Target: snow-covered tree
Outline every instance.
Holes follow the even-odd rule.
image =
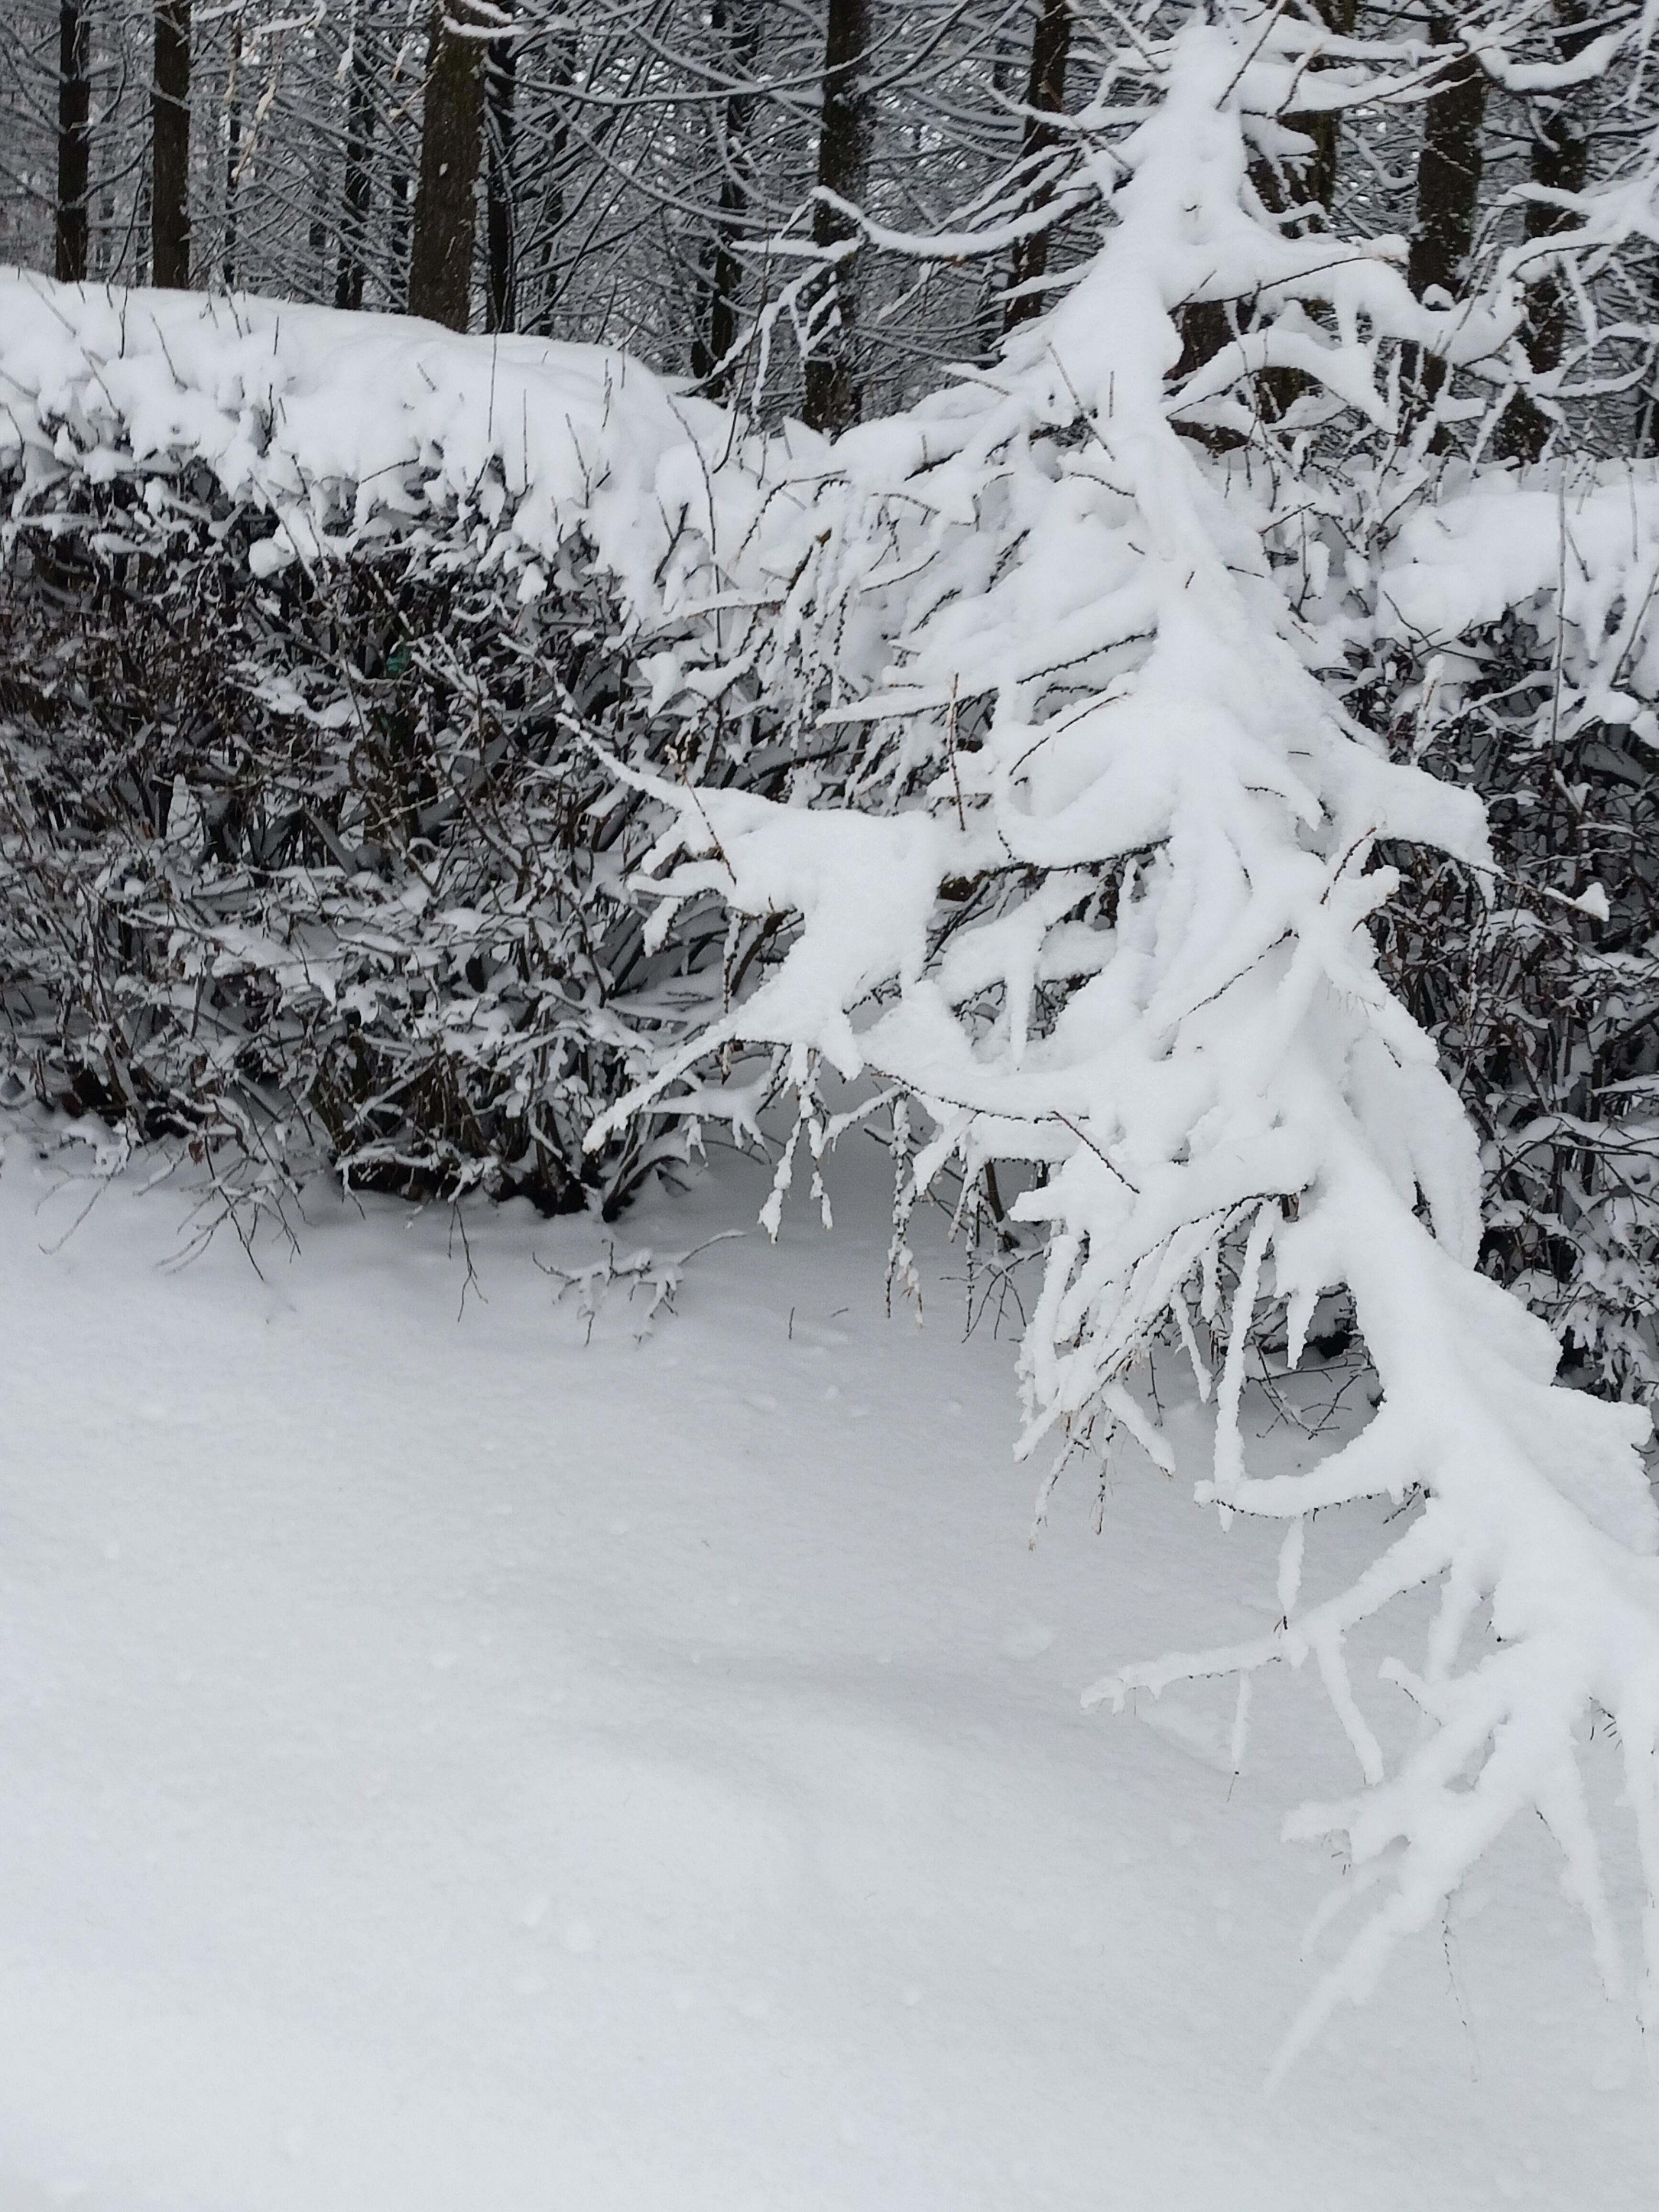
[[[1616,1721],[1650,1898],[1659,1896],[1659,1526],[1639,1455],[1648,1415],[1556,1386],[1552,1332],[1483,1273],[1478,1144],[1427,1037],[1380,975],[1373,925],[1401,881],[1384,851],[1428,848],[1492,880],[1488,830],[1475,794],[1389,752],[1340,702],[1352,647],[1374,611],[1376,535],[1342,561],[1344,510],[1378,488],[1401,423],[1400,362],[1489,375],[1526,313],[1514,265],[1464,303],[1413,296],[1400,244],[1335,234],[1264,189],[1316,148],[1282,118],[1387,99],[1419,58],[1364,49],[1280,11],[1240,5],[1133,47],[1079,123],[1079,166],[1105,212],[1100,251],[1058,307],[1012,333],[998,362],[896,419],[849,434],[822,463],[800,568],[770,625],[761,669],[773,696],[793,685],[802,732],[848,733],[834,763],[805,758],[790,800],[617,771],[672,815],[652,861],[664,922],[712,900],[769,933],[775,957],[594,1132],[647,1109],[748,1120],[768,1075],[710,1073],[711,1055],[768,1046],[816,1155],[836,1130],[823,1068],[900,1103],[896,1266],[908,1209],[951,1161],[1024,1179],[1008,1213],[1044,1239],[1043,1280],[1022,1352],[1025,1454],[1113,1453],[1123,1437],[1170,1464],[1134,1378],[1156,1345],[1184,1343],[1217,1411],[1201,1500],[1284,1523],[1278,1627],[1251,1644],[1127,1667],[1092,1695],[1115,1700],[1188,1676],[1239,1678],[1238,1743],[1259,1668],[1312,1660],[1352,1744],[1363,1789],[1291,1817],[1293,1834],[1344,1836],[1355,1864],[1392,1878],[1296,2034],[1342,1993],[1362,1994],[1401,1935],[1437,1917],[1452,1887],[1510,1818],[1532,1807],[1556,1836],[1610,1985],[1618,1953],[1578,1769],[1577,1731],[1596,1710]],[[1253,1474],[1240,1419],[1254,1329],[1277,1311],[1293,1370],[1323,1301],[1345,1296],[1381,1388],[1374,1416],[1297,1475]],[[1352,1628],[1425,1585],[1440,1595],[1421,1658],[1390,1658],[1383,1677],[1420,1709],[1424,1732],[1391,1774],[1344,1656]],[[1406,1504],[1362,1575],[1316,1600],[1304,1595],[1304,1534],[1315,1512],[1376,1498]],[[1588,248],[1653,223],[1646,185],[1607,194],[1576,227]],[[1646,2016],[1659,2019],[1659,1909],[1649,1917]],[[1431,572],[1417,563],[1418,620],[1434,611]],[[1195,314],[1222,331],[1194,357]]]

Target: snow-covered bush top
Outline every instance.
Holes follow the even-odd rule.
[[[527,598],[544,589],[562,550],[582,538],[630,616],[647,620],[708,597],[711,551],[728,534],[755,539],[755,481],[732,461],[730,421],[706,401],[677,395],[641,363],[599,348],[506,336],[483,346],[428,324],[255,299],[54,285],[31,272],[0,269],[0,468],[20,476],[26,495],[71,465],[93,475],[168,473],[187,461],[205,463],[223,495],[267,508],[274,524],[262,561],[272,569],[295,558],[343,552],[385,519],[459,513],[476,520]],[[822,448],[822,441],[798,428],[795,446]]]
[[[1382,562],[1377,591],[1382,629],[1448,653],[1454,684],[1459,642],[1518,611],[1538,629],[1549,662],[1559,666],[1568,690],[1554,722],[1557,736],[1590,723],[1627,725],[1645,742],[1659,748],[1659,463],[1620,461],[1586,468],[1561,462],[1538,467],[1519,482],[1511,471],[1486,471],[1406,518]]]
[[[93,1105],[137,1136],[173,1135],[210,1154],[227,1198],[279,1205],[320,1157],[349,1182],[424,1191],[525,1190],[544,1205],[618,1204],[660,1149],[644,1130],[584,1166],[580,1139],[654,1036],[680,1036],[705,1002],[682,944],[646,951],[625,882],[650,836],[633,801],[605,806],[606,775],[578,732],[591,725],[617,743],[646,711],[658,669],[641,637],[674,647],[675,678],[722,658],[727,616],[716,586],[708,455],[730,424],[617,355],[515,339],[483,350],[434,327],[252,301],[64,288],[16,271],[0,275],[0,550],[12,578],[3,629],[18,670],[0,713],[0,1010],[8,1074],[74,1111]],[[732,465],[720,481],[763,552],[757,480]],[[659,762],[682,725],[659,716],[641,753]]]

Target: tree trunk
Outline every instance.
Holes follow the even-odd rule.
[[[464,0],[437,0],[430,17],[418,187],[416,198],[408,299],[409,312],[465,331],[470,319],[475,228],[474,196],[479,163],[483,100],[479,41],[453,35],[444,27],[447,14],[459,22],[480,21]]]
[[[1584,111],[1586,88],[1576,88],[1560,98],[1539,100],[1534,109],[1534,131],[1529,160],[1529,182],[1546,190],[1570,193],[1582,191],[1588,176],[1589,143]],[[1552,269],[1530,289],[1522,343],[1534,375],[1547,374],[1560,366],[1568,328],[1570,291],[1559,269]],[[1528,464],[1542,457],[1552,422],[1528,393],[1516,393],[1498,424],[1493,446],[1499,456]],[[1570,62],[1589,44],[1595,32],[1582,21],[1586,12],[1582,0],[1565,0],[1556,9],[1565,26],[1556,42],[1562,60]],[[1573,227],[1575,217],[1561,208],[1532,201],[1526,206],[1525,234],[1528,240],[1545,239]]]
[[[395,171],[390,180],[390,212],[388,232],[392,278],[392,304],[399,311],[409,312],[411,199],[411,181],[405,171]]]
[[[59,282],[81,282],[88,274],[90,82],[90,28],[86,0],[61,0],[59,13],[59,75],[55,248],[55,274]]]
[[[1042,0],[1034,27],[1026,100],[1027,112],[1019,155],[1029,181],[1031,169],[1060,143],[1060,134],[1042,118],[1063,112],[1065,107],[1071,15],[1070,0]],[[1012,258],[1005,328],[1010,331],[1042,312],[1044,302],[1041,289],[1022,290],[1047,274],[1049,236],[1045,230],[1018,241]],[[1026,203],[1030,209],[1041,208],[1053,194],[1049,181],[1042,179]]]
[[[517,326],[517,283],[514,153],[517,48],[506,40],[490,46],[485,70],[487,124],[487,204],[486,224],[488,269],[486,328],[492,331],[512,332]]]
[[[1329,213],[1334,206],[1338,173],[1340,115],[1335,111],[1313,111],[1285,116],[1285,125],[1313,140],[1316,151],[1300,179],[1307,197],[1321,204]],[[1357,26],[1358,0],[1316,0],[1317,13],[1328,28],[1343,37],[1352,37]]]
[[[156,0],[154,16],[150,224],[151,236],[151,280],[157,287],[186,288],[190,283],[189,156],[191,102],[191,0]]]
[[[555,101],[550,121],[542,125],[539,140],[540,169],[544,179],[534,234],[537,246],[536,268],[532,271],[527,252],[521,260],[520,277],[530,279],[529,289],[535,303],[528,327],[538,336],[553,336],[562,298],[562,234],[567,212],[562,169],[571,136],[568,110]],[[547,81],[556,95],[573,84],[578,59],[577,33],[573,21],[568,15],[562,21],[556,19],[547,30]]]
[[[242,28],[240,17],[232,21],[231,51],[226,95],[226,144],[224,180],[224,216],[221,271],[223,286],[228,291],[234,288],[238,252],[241,148],[240,68],[242,51]]]
[[[867,190],[873,123],[872,100],[860,78],[871,41],[872,0],[828,0],[817,172],[817,184],[854,206],[861,206]],[[810,425],[833,435],[850,426],[860,416],[861,395],[857,341],[859,284],[848,256],[827,270],[825,291],[820,299],[817,337],[805,369],[805,419]],[[859,226],[841,210],[821,200],[814,206],[813,243],[823,249],[857,240]]]
[[[371,0],[357,0],[352,22],[349,86],[339,240],[340,248],[334,296],[336,307],[355,311],[362,308],[365,278],[365,261],[371,204],[371,173],[369,161],[374,113],[373,100],[374,48],[370,22]]]
[[[1425,106],[1423,142],[1419,159],[1416,228],[1409,248],[1408,283],[1419,299],[1436,288],[1455,300],[1462,291],[1474,229],[1482,167],[1486,77],[1473,58],[1453,62]],[[1413,347],[1406,349],[1401,376],[1410,412],[1420,413],[1432,404],[1448,374],[1443,360]],[[1429,19],[1430,36],[1436,45],[1451,45],[1456,26],[1451,17],[1436,15]]]
[[[1659,366],[1650,368],[1643,386],[1638,390],[1632,450],[1635,458],[1648,459],[1659,455]]]
[[[721,397],[730,380],[719,368],[736,343],[744,271],[737,250],[752,187],[749,139],[756,103],[751,84],[759,52],[760,10],[755,0],[712,0],[711,25],[718,33],[732,31],[730,57],[734,88],[728,94],[718,126],[721,170],[714,240],[702,289],[702,313],[691,351],[692,375],[707,384],[712,396]]]
[[[1294,168],[1258,155],[1250,161],[1250,179],[1266,210],[1283,217],[1314,200],[1330,210],[1335,193],[1339,137],[1337,116],[1316,112],[1286,115],[1285,124],[1313,141],[1313,156]],[[1174,374],[1182,380],[1204,366],[1238,334],[1240,309],[1222,301],[1194,302],[1182,310],[1179,320],[1183,348]],[[1279,368],[1266,370],[1254,380],[1257,404],[1265,419],[1277,421],[1307,388],[1308,380],[1301,372]],[[1328,28],[1343,36],[1354,32],[1358,0],[1316,0],[1316,12]],[[1230,450],[1240,442],[1237,433],[1182,424],[1181,432],[1217,452]],[[1243,327],[1249,327],[1249,310],[1245,308]]]
[[[131,217],[117,259],[116,275],[124,277],[127,245],[132,246],[135,264],[133,281],[142,287],[150,283],[150,272],[152,187],[150,161],[145,161],[141,166]]]

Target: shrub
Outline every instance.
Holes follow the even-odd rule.
[[[526,1195],[550,1212],[596,1204],[612,1215],[656,1163],[683,1146],[635,1128],[584,1156],[585,1130],[635,1073],[640,1041],[669,1034],[701,1002],[710,946],[687,934],[650,951],[626,880],[652,836],[646,802],[610,779],[587,738],[663,763],[678,726],[649,723],[615,603],[580,538],[568,544],[547,588],[527,599],[495,534],[456,505],[383,519],[341,556],[274,562],[269,516],[223,494],[203,465],[100,474],[79,460],[46,488],[12,484],[0,604],[0,1017],[9,1071],[46,1104],[100,1115],[136,1139],[183,1139],[234,1196],[276,1195],[323,1162],[354,1187],[451,1198],[469,1188]]]

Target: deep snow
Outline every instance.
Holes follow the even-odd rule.
[[[616,1236],[678,1251],[723,1228],[751,1227],[692,1263],[675,1316],[639,1344],[613,1304],[590,1343],[537,1267],[597,1250],[598,1231],[510,1209],[468,1213],[473,1289],[448,1216],[316,1200],[298,1256],[262,1249],[263,1280],[228,1237],[190,1267],[169,1269],[187,1201],[176,1188],[87,1190],[14,1132],[0,1179],[5,1459],[0,1553],[0,2205],[180,2212],[823,2209],[942,2212],[1362,2212],[1500,2205],[1644,2207],[1659,2172],[1659,2105],[1626,2013],[1604,2002],[1542,1836],[1508,1837],[1453,1913],[1267,2098],[1266,2069],[1315,1972],[1297,1944],[1337,1873],[1328,1857],[1277,1841],[1284,1804],[1351,1785],[1346,1746],[1311,1680],[1265,1680],[1246,1771],[1229,1772],[1226,1692],[1173,1692],[1139,1717],[1082,1714],[1079,1691],[1115,1663],[1176,1644],[1257,1632],[1273,1610],[1274,1531],[1216,1522],[1143,1462],[1118,1473],[1097,1538],[1090,1491],[1062,1486],[1037,1549],[1027,1547],[1033,1476],[1013,1467],[1012,1332],[962,1339],[961,1256],[925,1233],[927,1326],[883,1315],[881,1163],[837,1163],[835,1234],[792,1209],[775,1250],[751,1226],[766,1176],[731,1160],[686,1199],[651,1200]],[[1333,1538],[1320,1522],[1308,1550],[1310,1581],[1364,1557],[1367,1527]],[[1627,1926],[1637,1883],[1627,1856],[1610,1868]],[[1361,1695],[1385,1723],[1395,1698],[1355,1668]]]

